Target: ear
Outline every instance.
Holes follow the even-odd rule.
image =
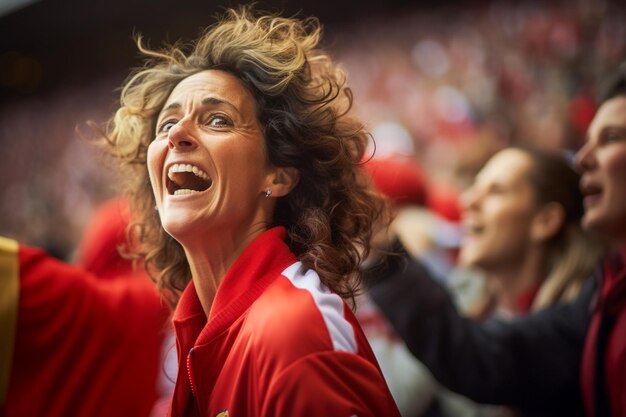
[[[556,235],[561,229],[565,221],[565,212],[563,206],[555,202],[551,202],[541,207],[532,220],[530,232],[532,241],[539,243],[542,243],[547,241]]]
[[[299,172],[296,168],[290,167],[273,167],[267,177],[265,188],[263,190],[264,193],[269,189],[273,197],[281,197],[286,195],[299,183]]]

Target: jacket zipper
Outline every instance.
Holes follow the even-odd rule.
[[[196,396],[196,392],[194,387],[191,369],[191,359],[193,355],[194,350],[191,348],[188,354],[186,364],[187,368],[187,372],[190,385],[192,394],[195,398]]]

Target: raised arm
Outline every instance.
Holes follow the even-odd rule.
[[[582,415],[579,382],[580,360],[589,317],[589,307],[595,288],[595,280],[590,279],[574,303],[560,305],[510,322],[491,320],[480,322],[464,317],[457,311],[447,290],[428,276],[428,271],[415,260],[407,259],[403,274],[391,274],[388,279],[375,283],[370,290],[373,299],[389,319],[412,353],[428,367],[438,381],[450,389],[483,403],[507,404],[528,411],[555,412],[559,415]]]

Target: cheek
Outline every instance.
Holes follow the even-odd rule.
[[[488,268],[492,264],[507,260],[513,259],[521,253],[527,241],[529,226],[529,211],[522,210],[518,207],[495,205],[484,207],[483,215],[485,226],[484,234],[476,238],[469,238],[463,245],[461,249],[460,260],[462,264]]]
[[[492,219],[502,227],[506,227],[510,225],[510,223],[528,223],[529,219],[532,217],[534,209],[530,197],[523,195],[516,195],[497,201],[493,201],[494,204],[486,205],[485,214],[486,219]]]
[[[626,196],[626,187],[623,186],[626,184],[626,149],[621,149],[621,151],[608,156],[605,160],[606,172],[609,180],[614,191],[620,193],[620,195],[616,197],[622,201]]]
[[[509,251],[512,247],[525,245],[529,233],[532,214],[530,209],[526,210],[519,206],[503,208],[491,216],[491,243],[493,251]]]
[[[526,242],[530,226],[525,222],[520,219],[519,221],[511,220],[512,221],[501,225],[497,232],[498,239],[497,240],[498,244],[502,249],[511,247],[522,246]]]
[[[162,173],[162,169],[166,153],[166,146],[162,143],[154,141],[148,146],[147,155],[147,167],[151,184],[154,192],[156,194],[160,181]]]
[[[254,179],[260,179],[265,172],[266,166],[265,160],[263,154],[258,148],[251,146],[233,146],[231,147],[226,147],[219,152],[213,152],[215,163],[219,165],[218,169],[222,168],[221,171],[230,173],[229,181],[240,184],[248,183]]]

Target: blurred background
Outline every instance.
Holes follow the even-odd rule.
[[[377,141],[377,157],[403,153],[417,160],[427,176],[432,199],[451,200],[494,151],[509,144],[528,143],[552,149],[575,149],[580,146],[586,128],[595,110],[595,98],[605,78],[626,56],[626,5],[606,0],[512,1],[284,0],[259,2],[259,9],[318,16],[325,27],[324,47],[346,67],[356,100],[355,108]],[[0,223],[0,234],[46,248],[57,257],[70,260],[85,222],[98,204],[114,195],[121,181],[85,137],[94,136],[86,121],[105,122],[115,108],[119,89],[130,69],[142,63],[132,40],[133,33],[142,33],[153,47],[180,39],[194,39],[221,9],[239,2],[188,0],[0,0]],[[458,212],[444,208],[439,211],[453,221]]]

